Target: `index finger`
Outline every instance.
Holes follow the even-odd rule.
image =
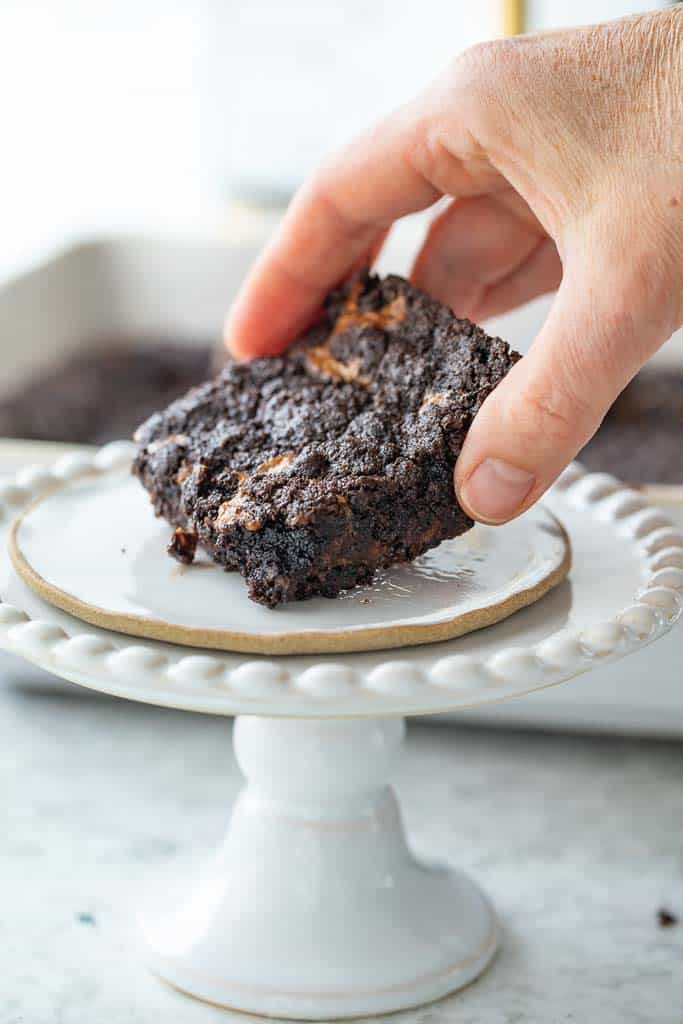
[[[224,338],[232,354],[242,358],[280,353],[315,317],[327,292],[345,278],[397,217],[428,207],[438,199],[442,192],[417,166],[410,153],[420,145],[420,119],[407,107],[346,147],[304,185],[293,200],[279,230],[255,264],[226,320]]]

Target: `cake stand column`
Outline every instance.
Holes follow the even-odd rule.
[[[407,846],[396,797],[386,782],[403,742],[405,726],[402,718],[328,719],[289,719],[242,717],[235,722],[235,753],[248,782],[236,802],[225,842],[178,910],[144,927],[154,970],[172,984],[200,998],[254,1013],[302,1019],[320,1019],[381,1013],[406,1008],[438,997],[471,981],[493,957],[497,940],[494,914],[476,886],[459,873],[418,862]]]

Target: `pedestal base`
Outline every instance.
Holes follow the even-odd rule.
[[[395,796],[385,782],[404,735],[402,719],[306,720],[239,718],[235,727],[236,754],[249,783],[238,799],[225,843],[194,887],[183,907],[144,927],[153,969],[171,984],[199,998],[252,1013],[300,1019],[329,1019],[391,1012],[433,1000],[472,981],[492,959],[498,942],[494,913],[477,887],[460,873],[418,862],[407,846]]]

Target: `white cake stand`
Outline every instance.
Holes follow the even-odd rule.
[[[236,802],[225,844],[179,903],[144,927],[152,968],[175,986],[206,1000],[255,1013],[303,1019],[324,1019],[390,1012],[433,1000],[470,982],[491,962],[499,939],[493,910],[476,885],[459,872],[418,861],[406,842],[396,798],[386,783],[404,737],[404,716],[462,708],[551,685],[628,654],[666,633],[680,614],[683,585],[683,537],[643,497],[608,476],[570,468],[548,497],[548,505],[566,526],[572,542],[574,563],[571,578],[535,605],[490,628],[454,640],[396,651],[262,658],[243,654],[208,652],[156,641],[143,641],[90,625],[47,603],[18,577],[5,550],[11,522],[51,489],[96,488],[103,481],[125,478],[131,448],[114,444],[94,455],[64,458],[51,469],[28,469],[0,490],[0,530],[4,530],[0,563],[0,646],[78,684],[141,701],[238,717],[234,734],[237,758],[249,782]],[[109,573],[107,564],[92,564],[93,577]],[[344,603],[328,602],[343,617]],[[109,522],[117,522],[115,497]]]

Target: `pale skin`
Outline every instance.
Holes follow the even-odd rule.
[[[225,339],[234,356],[245,358],[280,353],[316,316],[327,291],[376,256],[393,221],[449,197],[450,203],[433,222],[413,265],[413,282],[475,322],[512,309],[539,295],[557,290],[550,313],[529,352],[485,402],[468,435],[454,472],[458,501],[480,522],[502,523],[530,508],[591,437],[614,399],[647,360],[683,322],[683,11],[680,7],[597,26],[491,42],[466,51],[425,92],[328,160],[297,193],[281,226],[251,272],[226,320]]]

